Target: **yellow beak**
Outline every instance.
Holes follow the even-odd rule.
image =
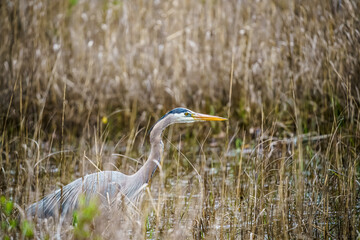
[[[195,120],[208,121],[225,121],[229,119],[225,118],[224,118],[216,116],[209,115],[205,114],[196,113],[192,114],[192,116]]]

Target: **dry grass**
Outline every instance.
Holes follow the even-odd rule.
[[[117,212],[103,221],[98,215],[88,230],[92,237],[113,239],[125,236],[134,239],[142,238],[267,239],[304,239],[321,238],[354,239],[360,236],[359,172],[360,140],[360,41],[359,2],[354,0],[332,1],[294,1],[276,0],[254,1],[95,1],[69,0],[63,1],[15,0],[0,2],[0,166],[0,194],[23,208],[58,187],[98,168],[133,173],[146,158],[149,146],[146,131],[162,114],[176,106],[185,106],[193,110],[230,117],[229,124],[203,124],[171,127],[166,133],[166,151],[162,167],[153,180],[151,188],[145,192],[140,214]],[[36,227],[36,237],[45,238],[59,231],[56,225],[46,224]],[[24,233],[24,227],[2,228],[0,236],[8,235],[17,238]],[[74,237],[72,228],[64,227],[63,238]],[[6,225],[10,217],[2,211],[0,221]]]

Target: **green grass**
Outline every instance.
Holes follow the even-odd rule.
[[[228,117],[229,123],[211,123],[170,127],[164,134],[165,151],[162,170],[157,172],[138,209],[118,210],[108,213],[101,211],[84,220],[80,230],[68,223],[61,233],[64,238],[100,237],[106,239],[128,238],[173,239],[225,239],[289,239],[316,238],[355,239],[360,236],[360,166],[359,162],[360,150],[360,24],[358,14],[360,7],[359,1],[343,0],[339,8],[328,1],[289,1],[277,0],[255,1],[116,1],[37,1],[0,2],[0,193],[2,202],[0,216],[1,227],[0,238],[47,238],[59,233],[55,222],[19,221],[22,211],[30,204],[63,185],[97,169],[116,170],[129,174],[134,173],[148,157],[149,145],[146,133],[158,118],[173,107],[184,106],[196,111]]]

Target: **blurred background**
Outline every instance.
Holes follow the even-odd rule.
[[[160,212],[150,203],[144,206],[140,229],[130,221],[127,234],[131,237],[161,238],[181,236],[188,238],[356,238],[359,234],[359,226],[360,80],[360,44],[359,1],[345,0],[309,0],[221,1],[217,0],[187,1],[134,1],[30,0],[0,1],[0,138],[1,161],[0,194],[23,208],[53,190],[99,168],[121,171],[130,174],[136,171],[146,159],[149,147],[146,133],[156,120],[174,107],[186,107],[192,110],[230,118],[226,124],[198,124],[194,126],[173,126],[166,132],[164,164],[165,173],[157,174],[151,188],[159,208],[170,209]],[[16,230],[3,230],[3,235],[25,234]],[[118,230],[110,230],[109,238],[118,236]],[[37,231],[49,233],[44,229],[32,232],[42,237]]]

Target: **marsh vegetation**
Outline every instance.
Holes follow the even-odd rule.
[[[360,237],[360,42],[359,1],[288,0],[242,1],[142,1],[24,0],[0,1],[0,206],[1,238],[61,238],[146,239],[355,239]],[[164,134],[165,151],[162,164],[144,193],[142,203],[134,209],[102,213],[94,202],[79,209],[72,223],[61,228],[55,223],[19,219],[26,207],[47,194],[86,174],[102,170],[117,170],[129,174],[133,173],[145,162],[149,149],[147,133],[153,123],[167,111],[178,106],[230,118],[227,124],[211,123],[170,127]]]

